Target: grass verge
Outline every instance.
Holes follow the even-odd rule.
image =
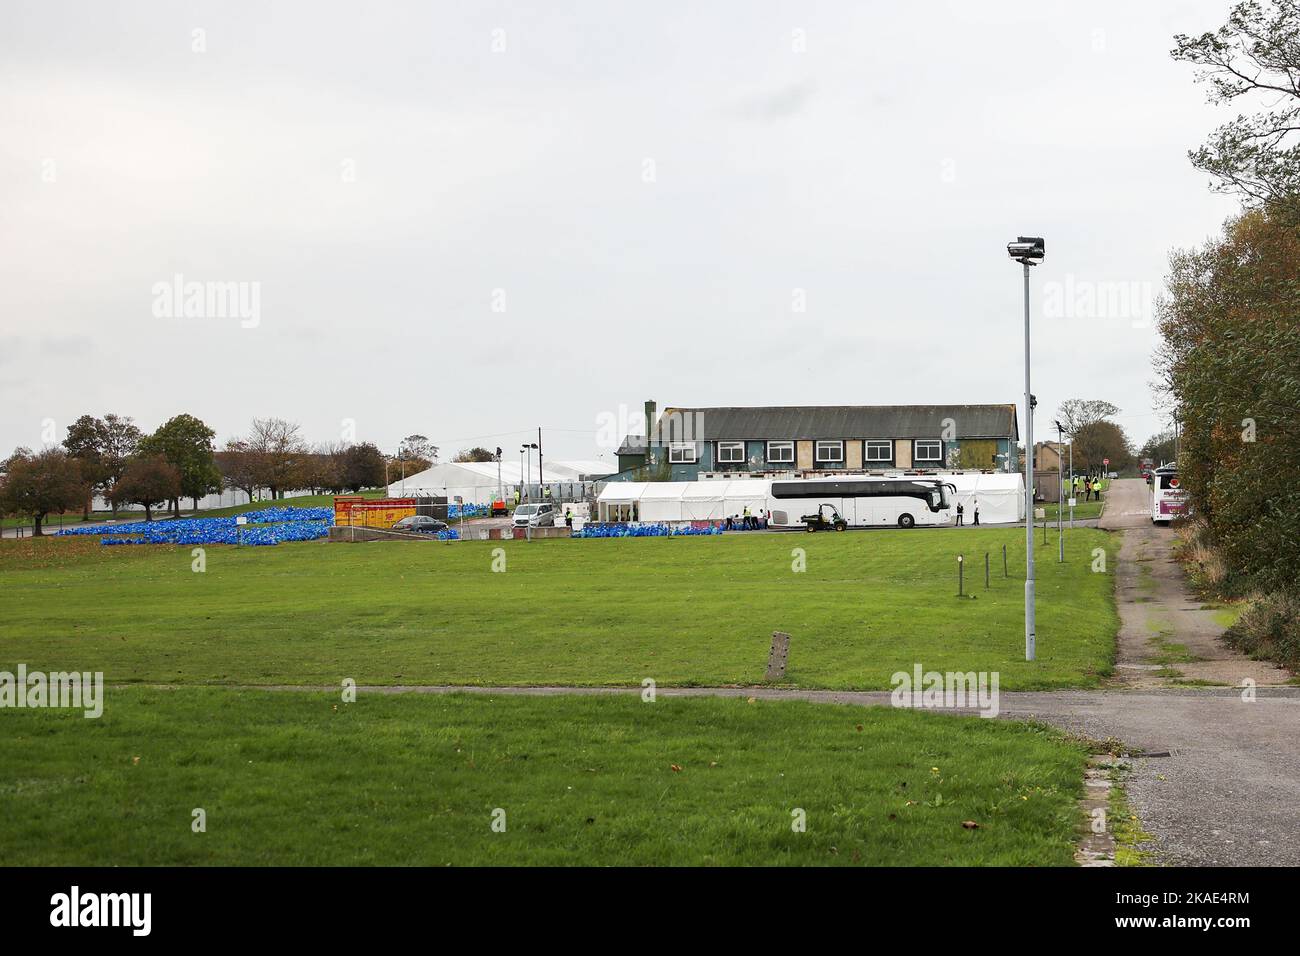
[[[1070,865],[1086,751],[1053,730],[1025,724],[894,710],[792,702],[618,697],[371,694],[345,705],[336,695],[204,688],[110,690],[100,720],[65,711],[8,709],[0,717],[0,838],[8,865]],[[195,809],[205,812],[206,832],[193,832]],[[496,810],[504,811],[505,833],[491,828]],[[800,809],[807,817],[804,833],[792,826]]]

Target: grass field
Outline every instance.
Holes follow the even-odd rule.
[[[1085,756],[1081,747],[1048,730],[1015,723],[875,708],[727,700],[620,697],[511,697],[362,694],[354,704],[339,703],[337,694],[201,688],[109,690],[102,718],[90,721],[67,711],[9,710],[0,716],[0,841],[7,865],[120,865],[563,864],[1070,865]],[[206,812],[206,833],[192,832],[193,809]],[[792,832],[794,809],[806,811],[806,833]],[[492,832],[492,813],[504,809],[506,832]]]
[[[317,542],[265,548],[208,547],[205,573],[192,572],[191,549],[161,546],[102,548],[93,540],[0,542],[0,588],[5,596],[0,668],[103,670],[108,682],[332,685],[348,677],[362,684],[499,684],[638,685],[647,677],[666,685],[753,684],[762,680],[772,630],[794,634],[786,683],[812,687],[883,689],[893,673],[920,663],[928,670],[1000,671],[1002,690],[1092,685],[1110,671],[1117,623],[1110,573],[1091,573],[1092,549],[1111,546],[1105,533],[1081,528],[1068,535],[1067,563],[1057,564],[1055,534],[1038,549],[1038,661],[1023,661],[1023,531],[1009,528],[572,541],[340,544]],[[966,556],[966,598],[957,598],[957,550]],[[983,589],[984,552],[992,552],[992,588]],[[1001,577],[1001,545],[1007,544],[1010,578]],[[794,572],[798,549],[805,555],[806,572]],[[503,555],[504,574],[492,569]]]
[[[80,511],[61,515],[48,515],[42,524],[42,529],[46,534],[51,534],[63,527],[78,526],[86,522]],[[33,518],[25,516],[8,516],[0,518],[0,528],[10,529],[18,527],[33,528]],[[111,512],[103,511],[92,512],[90,522],[108,521],[112,516]],[[126,512],[119,512],[119,516],[127,514]]]
[[[1080,498],[1077,505],[1073,510],[1074,518],[1078,520],[1099,518],[1102,510],[1103,501],[1097,500],[1085,502]],[[1058,502],[1048,502],[1044,506],[1048,520],[1055,522],[1057,516]],[[1070,516],[1070,509],[1067,504],[1061,511],[1063,519],[1068,521]]]

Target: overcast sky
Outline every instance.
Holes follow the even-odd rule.
[[[1170,249],[1205,241],[1234,209],[1185,158],[1223,117],[1169,54],[1174,33],[1215,29],[1226,18],[1227,0],[1185,2],[721,3],[52,2],[6,3],[0,67],[0,449],[38,447],[81,413],[132,415],[146,431],[182,410],[208,421],[223,443],[259,415],[294,419],[310,441],[337,441],[352,421],[356,438],[391,450],[404,434],[425,433],[449,455],[473,443],[512,451],[541,425],[548,458],[596,458],[598,422],[653,397],[661,406],[1022,402],[1022,277],[1004,247],[1017,234],[1046,236],[1048,259],[1033,275],[1034,373],[1040,431],[1065,397],[1109,398],[1136,444],[1162,425],[1151,400],[1152,297],[1160,291]],[[259,309],[189,316],[160,298],[178,273],[187,282],[238,283]]]

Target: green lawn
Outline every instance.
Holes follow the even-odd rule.
[[[1077,826],[1085,752],[1053,731],[1017,723],[876,708],[709,699],[641,701],[638,697],[510,697],[364,694],[348,705],[332,694],[201,688],[109,690],[102,719],[49,710],[0,711],[0,841],[7,865],[474,865],[559,864],[1070,865]],[[206,833],[191,831],[194,808],[206,811]],[[806,833],[791,831],[794,809],[806,811]],[[492,832],[492,812],[504,809],[506,832]]]
[[[52,533],[61,527],[77,526],[86,522],[81,511],[55,515],[47,515],[42,524],[42,529],[47,533]],[[12,516],[0,517],[0,528],[10,529],[17,527],[24,527],[30,530],[33,525],[33,519],[29,516]],[[95,522],[107,521],[113,517],[112,513],[107,511],[97,511],[92,513],[90,521]],[[129,513],[119,512],[119,518]]]
[[[1076,506],[1073,510],[1075,520],[1096,518],[1100,517],[1103,502],[1099,500],[1084,502],[1080,496]],[[1048,519],[1054,522],[1057,516],[1058,503],[1054,501],[1041,506],[1045,508]],[[1067,522],[1071,513],[1067,503],[1065,507],[1059,510]]]
[[[1023,661],[1023,531],[1014,528],[720,536],[704,538],[342,544],[315,542],[264,548],[207,547],[205,573],[191,572],[191,549],[154,546],[105,548],[92,539],[0,542],[0,593],[5,594],[0,668],[102,670],[110,682],[332,685],[350,677],[360,684],[499,684],[638,685],[647,677],[665,685],[761,683],[773,628],[793,633],[787,683],[807,687],[888,689],[891,675],[919,663],[927,670],[999,671],[1003,690],[1093,685],[1110,670],[1117,624],[1110,573],[1091,573],[1092,548],[1112,546],[1106,533],[1082,528],[1068,534],[1067,563],[1057,564],[1055,534],[1038,548],[1038,661]],[[966,598],[957,598],[956,553],[966,554]],[[983,556],[992,552],[992,588],[983,587]],[[806,555],[806,572],[792,572],[796,548]],[[1001,545],[1007,544],[1010,579],[1001,577]],[[505,573],[491,570],[498,552],[505,556]]]

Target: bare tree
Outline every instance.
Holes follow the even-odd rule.
[[[426,436],[419,434],[413,434],[403,439],[398,447],[397,459],[406,461],[419,460],[432,464],[436,463],[439,450]]]
[[[1197,81],[1207,84],[1210,103],[1244,105],[1252,101],[1262,109],[1238,116],[1217,129],[1204,145],[1188,154],[1194,165],[1214,177],[1216,190],[1240,195],[1250,204],[1269,204],[1294,211],[1300,188],[1300,3],[1295,0],[1249,0],[1233,5],[1224,27],[1196,36],[1176,35],[1172,57],[1198,68]]]
[[[258,486],[269,489],[273,499],[282,498],[284,491],[292,486],[302,458],[306,452],[306,446],[299,433],[300,425],[279,418],[255,419],[252,423],[252,432],[245,444],[252,457]]]
[[[1082,429],[1101,421],[1114,417],[1120,413],[1120,408],[1105,400],[1068,399],[1060,404],[1058,411],[1058,417],[1067,435],[1074,436]]]
[[[248,442],[242,439],[229,439],[223,450],[216,452],[215,459],[226,487],[244,491],[250,502],[255,499],[258,486],[259,471],[255,456],[249,447]]]

